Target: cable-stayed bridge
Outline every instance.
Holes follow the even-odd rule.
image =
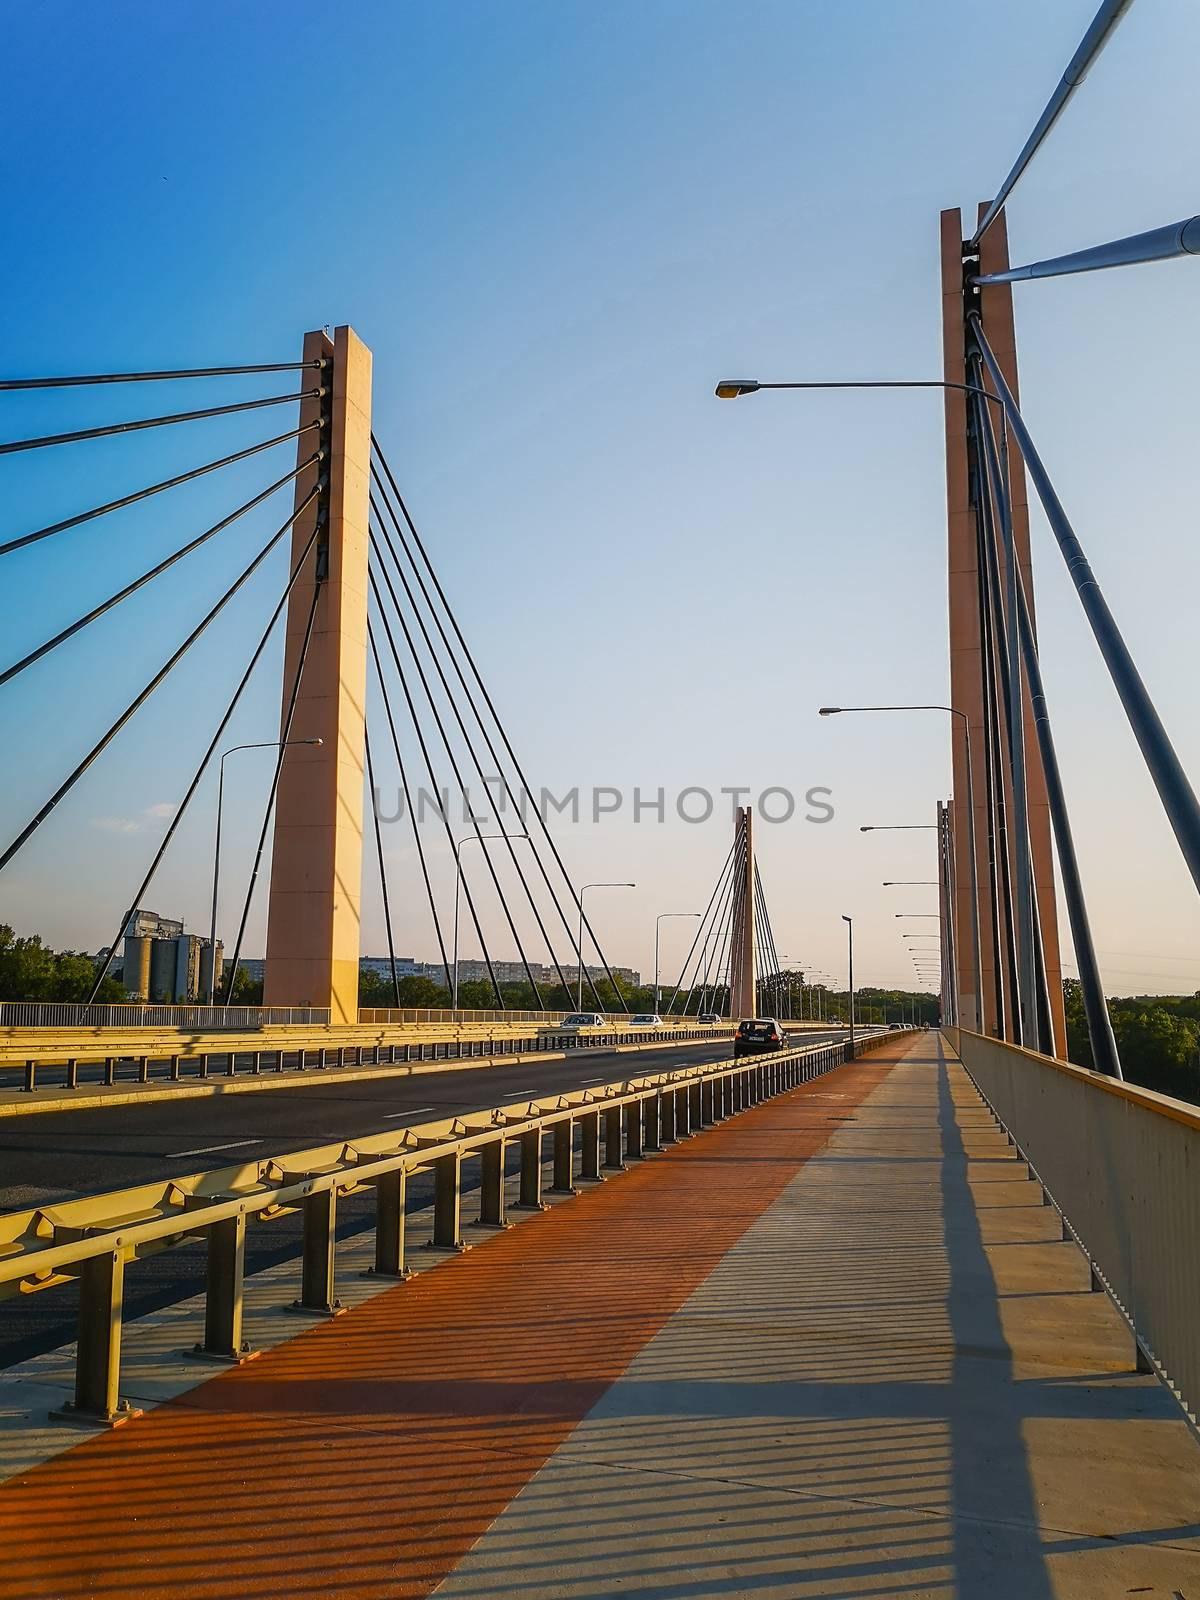
[[[1009,201],[1131,3],[1104,0],[1007,176],[973,221],[941,216],[942,376],[722,379],[719,398],[832,388],[939,389],[945,406],[950,693],[921,703],[814,707],[829,716],[943,716],[952,743],[953,791],[929,819],[887,823],[934,833],[936,952],[913,959],[939,990],[938,1028],[856,1028],[851,918],[847,1028],[796,1017],[794,964],[779,952],[748,808],[689,913],[696,925],[678,976],[638,1018],[587,917],[587,889],[573,878],[453,606],[454,566],[409,514],[400,459],[372,428],[371,354],[349,326],[307,333],[298,359],[183,370],[6,378],[14,491],[0,556],[14,594],[33,550],[97,538],[166,497],[200,496],[196,530],[109,594],[98,592],[0,665],[0,695],[23,696],[42,674],[105,672],[90,631],[140,596],[173,630],[154,666],[35,797],[23,776],[0,850],[0,880],[66,826],[88,782],[120,769],[123,741],[208,647],[206,711],[171,732],[189,758],[180,797],[114,916],[88,1004],[0,1019],[0,1335],[9,1369],[0,1386],[0,1519],[12,1594],[397,1595],[1187,1595],[1200,1585],[1197,1107],[1127,1081],[1104,996],[1039,646],[1027,483],[1031,485],[1191,876],[1200,888],[1200,816],[1194,792],[1024,412],[1011,284],[1144,264],[1200,251],[1197,218],[1013,266],[1004,222]],[[112,1006],[101,987],[116,956],[155,958],[126,936],[232,750],[239,707],[267,680],[278,733],[237,894],[215,864],[206,992],[191,1009]],[[453,1003],[443,1014],[405,1012],[395,932],[397,904],[420,906]],[[358,1011],[363,884],[381,905],[394,1006]],[[238,1005],[235,987],[257,893],[267,898],[262,1006]],[[122,464],[75,474],[98,490],[69,512],[43,460],[112,448]],[[420,794],[493,797],[495,816],[434,808],[449,894],[420,825]],[[1089,1065],[1067,1060],[1063,934],[1080,975]],[[384,847],[379,795],[399,793],[412,842],[402,875]],[[459,1005],[464,937],[488,974],[487,1007]],[[770,1016],[790,1026],[788,1039],[735,1025]],[[180,394],[154,410],[126,397]],[[37,746],[9,757],[36,774]]]

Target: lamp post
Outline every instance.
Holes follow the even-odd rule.
[[[238,745],[227,749],[220,758],[214,853],[213,880],[211,907],[209,1006],[215,1006],[215,988],[217,972],[216,939],[223,800],[224,764],[228,756],[239,751],[262,749],[280,750],[299,745],[318,746],[323,742],[320,737],[296,740],[255,742]]]
[[[853,959],[853,918],[843,913],[842,920],[847,924],[848,934],[848,1007],[849,1045],[851,1058],[853,1059],[855,1039],[855,1015],[854,992]]]
[[[454,843],[456,878],[453,933],[453,966],[452,1011],[457,1012],[459,995],[459,945],[460,901],[462,881],[461,849],[463,845],[472,842],[482,842],[495,839],[529,840],[528,833],[506,834],[502,832],[484,835],[476,833],[465,836]]]
[[[702,913],[667,913],[659,914],[656,919],[655,938],[655,951],[654,1010],[657,1015],[660,1002],[660,990],[659,977],[660,927],[663,920],[674,918],[699,918]]]
[[[974,1032],[985,1033],[984,1020],[978,874],[976,847],[973,769],[969,718],[965,712],[955,707],[937,704],[913,704],[896,706],[821,707],[818,714],[823,716],[851,713],[894,713],[932,711],[945,713],[961,720],[965,744],[965,755],[967,830],[967,850],[970,867],[969,879],[971,906],[973,973],[975,992]]]
[[[584,931],[584,918],[583,899],[587,890],[600,887],[611,888],[636,888],[636,883],[592,882],[583,885],[579,892],[578,956],[579,962],[577,997],[577,1011],[582,1011],[582,1003],[584,972],[583,937]]]

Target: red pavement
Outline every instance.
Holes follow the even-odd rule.
[[[6,1600],[191,1597],[201,1600],[274,1600],[309,1595],[364,1600],[428,1595],[832,1132],[840,1119],[874,1088],[910,1041],[906,1039],[691,1139],[472,1251],[188,1392],[113,1433],[98,1435],[0,1488],[0,1595]]]

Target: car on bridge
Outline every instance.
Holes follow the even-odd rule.
[[[697,1018],[698,1024],[712,1024],[714,1025],[722,1023],[724,1020],[719,1014],[713,1013],[702,1013]]]
[[[592,1012],[579,1012],[566,1016],[552,1031],[559,1032],[578,1032],[587,1029],[607,1028],[608,1024],[603,1014]]]
[[[788,1036],[776,1018],[754,1018],[740,1020],[735,1036],[733,1051],[734,1057],[752,1053],[763,1053],[785,1048],[788,1043]]]
[[[656,1013],[640,1013],[632,1016],[629,1020],[629,1027],[663,1027],[662,1017]]]

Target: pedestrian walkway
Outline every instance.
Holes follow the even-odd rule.
[[[1133,1339],[1105,1295],[1091,1292],[1087,1264],[987,1113],[957,1060],[928,1035],[895,1044],[685,1142],[453,1261],[16,1478],[0,1491],[0,1595],[22,1600],[172,1596],[257,1600],[299,1596],[569,1597],[791,1597],[1200,1598],[1200,1448],[1169,1393],[1134,1367]]]

